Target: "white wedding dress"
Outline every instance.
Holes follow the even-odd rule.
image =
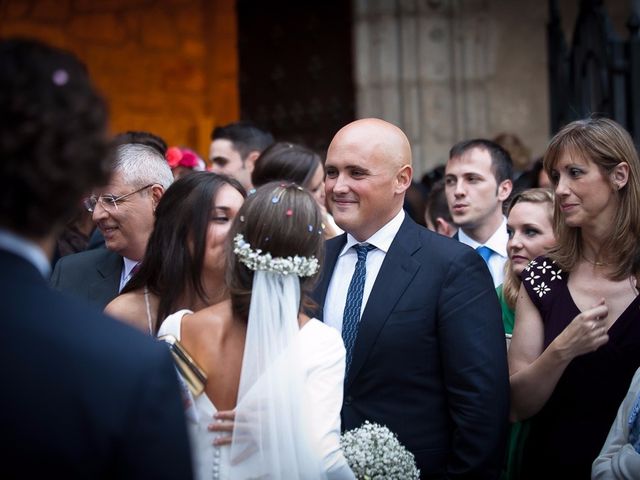
[[[308,423],[311,437],[311,447],[328,479],[355,479],[340,449],[340,412],[342,403],[345,362],[345,351],[342,339],[336,330],[315,319],[310,319],[299,332],[297,339],[299,343],[299,351],[303,353],[301,360],[304,374],[304,403],[310,407],[306,410],[310,417]],[[230,480],[230,446],[215,447],[212,442],[218,433],[208,431],[207,427],[214,421],[212,416],[218,411],[207,395],[203,393],[194,399],[194,404],[187,407],[187,422],[191,445],[195,478],[199,480]],[[180,340],[181,321],[183,316],[192,313],[188,310],[182,310],[167,317],[161,326],[157,336],[170,334]],[[243,480],[236,477],[232,480]]]

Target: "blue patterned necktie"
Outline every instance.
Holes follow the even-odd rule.
[[[476,248],[476,250],[483,259],[487,265],[489,264],[489,260],[493,253],[493,250],[488,247],[484,246],[480,246]]]
[[[366,263],[367,253],[376,247],[368,244],[357,244],[353,246],[357,253],[357,260],[352,278],[348,289],[343,317],[342,334],[346,351],[346,371],[348,374],[351,363],[353,348],[357,334],[360,317],[366,273]]]

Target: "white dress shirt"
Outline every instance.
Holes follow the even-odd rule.
[[[367,243],[376,247],[368,253],[366,261],[366,276],[360,315],[364,310],[370,294],[384,259],[405,217],[405,213],[402,209],[395,217],[369,238],[363,242],[358,242],[351,234],[347,234],[347,241],[338,258],[335,267],[328,289],[324,306],[324,322],[341,332],[345,305],[348,290],[357,260],[356,249],[350,248],[359,243]]]
[[[481,246],[485,246],[489,248],[494,252],[490,258],[488,263],[488,267],[494,282],[494,287],[501,285],[504,279],[504,274],[505,264],[507,260],[507,247],[508,235],[506,226],[507,220],[503,215],[502,223],[486,243],[480,244],[465,234],[463,230],[459,228],[458,235],[459,241],[475,249]]]
[[[128,282],[131,278],[133,268],[140,262],[123,257],[124,264],[121,273],[120,283],[119,288],[120,293],[124,287]]]

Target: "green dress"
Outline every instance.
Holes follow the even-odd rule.
[[[523,448],[529,426],[528,421],[511,423],[509,434],[506,459],[503,471],[501,477],[502,480],[514,480],[520,478],[520,468]],[[512,334],[514,326],[515,314],[514,310],[509,307],[506,302],[503,291],[503,284],[496,288],[502,311],[502,318],[504,329],[506,334]]]
[[[515,312],[508,306],[504,297],[503,288],[502,284],[495,288],[499,299],[502,311],[502,318],[504,329],[506,334],[512,334],[514,325]]]

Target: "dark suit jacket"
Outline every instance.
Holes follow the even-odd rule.
[[[135,479],[144,478],[191,479],[191,465],[183,410],[173,364],[166,348],[127,326],[105,316],[93,308],[51,290],[35,267],[22,258],[0,249],[0,282],[2,347],[0,351],[0,376],[4,384],[0,396],[0,465],[2,478],[58,478],[85,479],[118,478]]]
[[[121,274],[123,266],[123,260],[121,256],[105,248],[99,248],[61,257],[55,265],[50,282],[51,286],[57,290],[70,294],[82,299],[87,300],[102,309],[118,295]]]
[[[345,382],[342,428],[348,430],[360,426],[366,419],[386,425],[415,456],[423,478],[497,478],[503,461],[508,421],[509,383],[501,311],[489,272],[481,257],[466,245],[429,231],[406,217],[384,260],[363,313],[354,347],[352,365]],[[321,309],[338,256],[346,241],[346,234],[328,241],[323,274],[314,296]]]

